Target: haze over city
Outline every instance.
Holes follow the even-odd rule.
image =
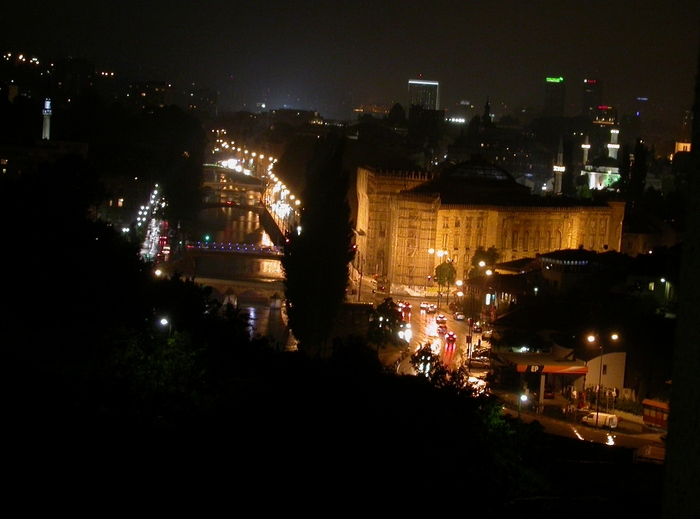
[[[594,78],[604,83],[603,102],[616,107],[620,115],[634,111],[636,98],[647,98],[648,117],[664,121],[671,129],[679,128],[685,111],[691,109],[700,23],[700,3],[693,0],[666,2],[635,1],[570,3],[539,0],[532,2],[354,2],[286,1],[226,2],[215,0],[193,3],[105,1],[85,4],[58,0],[29,0],[4,7],[3,52],[21,52],[51,60],[71,56],[93,60],[99,70],[109,69],[131,81],[164,80],[184,90],[194,85],[219,91],[219,110],[235,111],[285,107],[317,110],[328,118],[345,118],[358,106],[406,104],[406,80],[419,77],[440,82],[441,106],[448,114],[477,115],[489,97],[494,117],[541,110],[546,76],[565,78],[568,116],[579,112],[583,79]]]

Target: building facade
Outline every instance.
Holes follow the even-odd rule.
[[[438,110],[440,106],[439,97],[439,82],[435,81],[428,81],[420,79],[412,79],[408,81],[408,106],[418,106],[428,110]]]
[[[595,251],[620,250],[625,202],[612,202],[601,204],[558,196],[532,196],[529,188],[519,184],[504,170],[479,158],[474,159],[433,173],[385,171],[363,168],[358,169],[356,221],[366,221],[366,229],[358,229],[358,234],[364,234],[358,247],[363,258],[365,274],[389,281],[392,291],[406,290],[424,294],[431,286],[428,276],[433,276],[439,262],[450,261],[455,266],[457,279],[467,279],[476,250],[494,247],[500,254],[500,261],[511,261],[554,250],[582,248]]]

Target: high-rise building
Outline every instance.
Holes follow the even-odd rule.
[[[418,106],[428,110],[439,110],[439,82],[435,81],[426,81],[422,79],[412,79],[408,81],[408,100],[409,108],[412,106]]]
[[[545,84],[545,100],[543,112],[543,116],[554,117],[563,117],[565,110],[565,85],[563,77],[547,77]]]
[[[602,90],[603,86],[601,81],[594,79],[584,79],[584,84],[581,111],[581,115],[585,116],[592,120],[594,119],[597,107],[602,105]]]

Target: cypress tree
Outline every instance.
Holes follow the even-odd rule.
[[[349,174],[343,167],[344,138],[336,135],[330,135],[319,142],[307,172],[306,188],[302,194],[303,208],[300,221],[301,232],[289,235],[281,263],[285,273],[285,292],[290,328],[299,342],[300,350],[313,357],[331,354],[326,349],[330,332],[339,309],[345,298],[350,265],[355,253],[352,247],[353,230],[348,199]]]

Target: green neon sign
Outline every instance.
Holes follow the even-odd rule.
[[[547,77],[546,80],[546,82],[559,83],[564,81],[564,78],[562,77]]]

